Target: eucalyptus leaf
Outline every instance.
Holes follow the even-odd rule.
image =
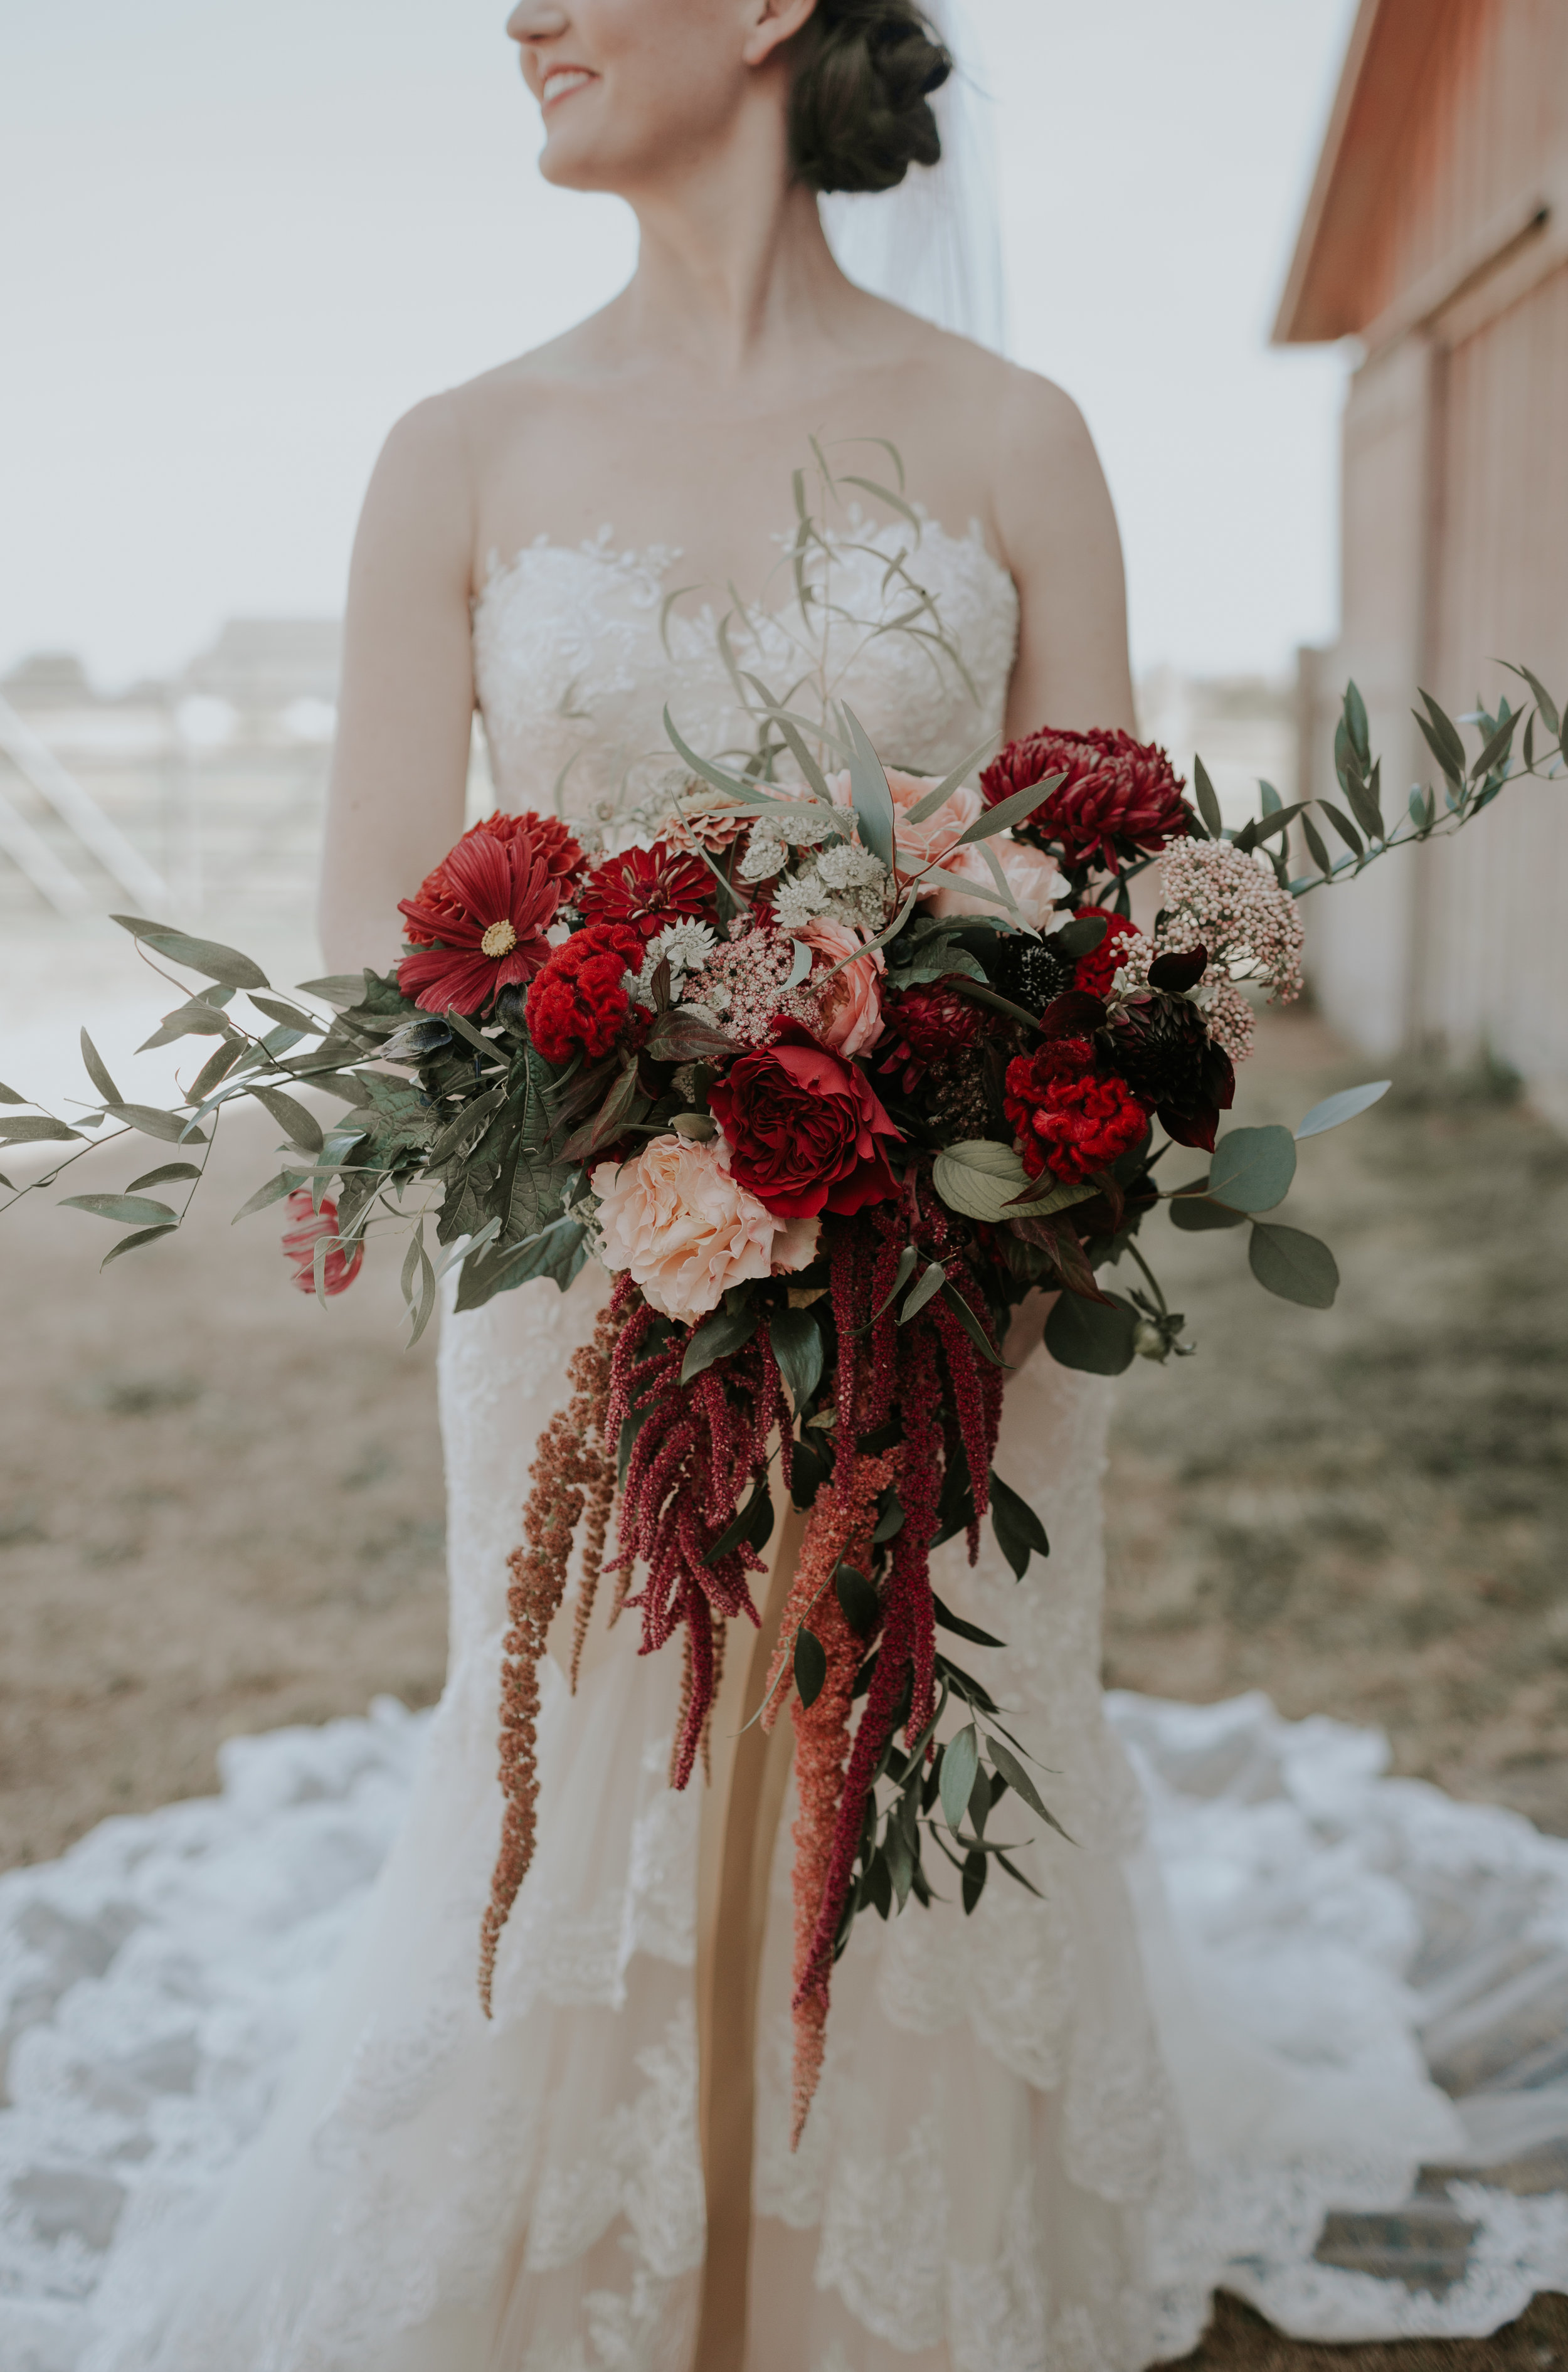
[[[1046,1349],[1058,1365],[1083,1372],[1109,1376],[1122,1374],[1132,1364],[1139,1316],[1135,1308],[1116,1296],[1107,1304],[1090,1301],[1075,1294],[1063,1293],[1051,1309],[1043,1333]]]
[[[995,750],[998,736],[993,734],[983,742],[969,752],[949,773],[923,795],[908,812],[908,820],[912,823],[922,822],[936,812]]]
[[[939,1626],[973,1644],[995,1649],[1005,1646],[1005,1642],[955,1613],[933,1592],[934,1619]]]
[[[1069,1843],[1074,1842],[1045,1804],[1019,1757],[1004,1742],[993,1734],[987,1734],[987,1750],[995,1768],[1027,1806]]]
[[[1007,1364],[1000,1355],[975,1313],[948,1280],[942,1286],[942,1299],[951,1310],[978,1352],[991,1365],[1001,1369],[1007,1369]]]
[[[295,984],[299,994],[316,996],[338,1008],[345,1009],[358,1003],[365,994],[367,973],[363,972],[354,975],[331,975]]]
[[[80,1032],[80,1047],[84,1064],[94,1086],[107,1103],[112,1105],[121,1102],[120,1092],[96,1048],[85,1026]]]
[[[173,1143],[206,1143],[206,1138],[192,1121],[181,1121],[178,1114],[150,1106],[115,1103],[108,1107],[110,1116],[129,1127],[157,1139]]]
[[[1193,763],[1193,786],[1198,810],[1211,838],[1218,840],[1223,834],[1223,813],[1207,770],[1201,757],[1195,754]]]
[[[79,1141],[81,1133],[62,1122],[47,1116],[9,1118],[0,1115],[0,1142],[15,1145],[23,1143]]]
[[[232,1037],[215,1049],[202,1067],[189,1092],[192,1105],[200,1104],[243,1058],[246,1051],[243,1041]]]
[[[895,807],[886,772],[869,738],[854,713],[846,707],[842,711],[851,744],[851,795],[864,845],[892,872],[895,866]]]
[[[933,1169],[933,1184],[944,1203],[964,1215],[993,1226],[1018,1217],[1044,1217],[1092,1197],[1098,1190],[1091,1184],[1031,1180],[1014,1148],[996,1140],[966,1140],[937,1154]]]
[[[208,999],[193,998],[166,1016],[156,1031],[137,1049],[138,1052],[155,1050],[190,1035],[209,1036],[224,1034],[231,1026],[226,1016],[216,1005]]]
[[[8,1087],[0,1082],[0,1104],[17,1105],[21,1106],[29,1100]]]
[[[129,1193],[134,1193],[156,1185],[179,1180],[198,1179],[203,1174],[196,1165],[187,1162],[176,1162],[160,1166],[131,1181],[125,1191]]]
[[[871,1582],[856,1567],[841,1563],[835,1571],[834,1587],[840,1608],[850,1628],[860,1640],[867,1639],[876,1628],[880,1617],[880,1600]]]
[[[247,956],[220,943],[195,938],[168,924],[115,913],[110,919],[170,960],[238,990],[267,989],[270,984],[265,973]]]
[[[300,1172],[285,1170],[280,1172],[257,1190],[235,1215],[231,1224],[237,1224],[238,1220],[278,1201],[294,1190],[300,1180]]]
[[[1067,778],[1059,773],[1013,794],[1007,798],[988,808],[960,833],[957,846],[981,842],[1028,819]]]
[[[1329,1248],[1318,1239],[1300,1230],[1273,1223],[1257,1223],[1252,1227],[1249,1260],[1255,1277],[1268,1290],[1278,1296],[1309,1308],[1326,1308],[1335,1301],[1340,1280],[1337,1265]]]
[[[285,1131],[290,1142],[303,1151],[314,1155],[319,1154],[323,1146],[323,1134],[315,1118],[296,1099],[276,1089],[255,1085],[250,1091]]]
[[[910,1292],[899,1314],[898,1324],[904,1325],[912,1321],[947,1282],[947,1270],[941,1263],[933,1262]]]
[[[1375,1105],[1389,1089],[1392,1081],[1382,1080],[1338,1093],[1315,1105],[1297,1126],[1294,1135],[1298,1142],[1337,1127]]]
[[[100,1263],[100,1271],[123,1254],[142,1246],[166,1238],[175,1230],[172,1224],[165,1223],[140,1230],[123,1238],[111,1248]]]
[[[1208,1185],[1209,1197],[1232,1208],[1250,1214],[1272,1209],[1285,1198],[1296,1170],[1296,1153],[1291,1132],[1278,1124],[1233,1130],[1219,1139],[1213,1157]]]
[[[939,1795],[945,1818],[955,1837],[960,1832],[979,1763],[976,1727],[971,1722],[943,1748]]]
[[[117,1224],[155,1227],[174,1224],[179,1216],[169,1206],[150,1198],[128,1193],[120,1194],[99,1193],[62,1198],[60,1207],[76,1208]]]
[[[1215,1203],[1199,1194],[1178,1194],[1169,1201],[1168,1211],[1171,1222],[1179,1231],[1195,1233],[1226,1229],[1248,1224],[1243,1211]]]

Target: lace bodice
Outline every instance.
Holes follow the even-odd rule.
[[[637,808],[679,764],[660,722],[666,702],[686,740],[705,755],[749,750],[755,734],[725,661],[714,605],[684,606],[680,548],[617,549],[610,528],[575,548],[538,539],[504,564],[497,558],[473,608],[474,671],[498,795],[507,807],[541,808],[603,828]],[[855,518],[811,556],[804,610],[788,567],[781,564],[773,581],[790,587],[786,603],[732,615],[727,632],[735,663],[784,695],[807,673],[856,711],[888,763],[940,774],[1001,724],[1016,646],[1019,602],[1010,576],[986,549],[977,523],[961,538],[929,520],[876,528]],[[931,596],[963,666],[957,668],[928,639],[887,629],[916,605],[911,584]]]

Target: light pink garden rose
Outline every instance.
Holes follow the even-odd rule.
[[[850,1060],[876,1044],[882,1032],[881,977],[887,967],[880,948],[865,950],[865,936],[848,925],[819,918],[795,935],[811,948],[817,960],[809,984],[817,999],[819,1017],[816,1033],[829,1049]],[[824,981],[824,974],[842,962],[844,967]]]
[[[1025,921],[1037,930],[1044,929],[1056,902],[1065,895],[1066,885],[1053,858],[1001,832],[983,843],[995,853],[1009,889]],[[931,911],[937,916],[974,913],[1006,921],[1013,919],[998,897],[995,881],[980,845],[972,843],[956,852],[937,875],[931,877]],[[958,885],[972,883],[977,895]]]
[[[895,842],[899,874],[907,879],[953,849],[961,834],[985,809],[979,791],[960,785],[935,812],[919,822],[911,821],[909,813],[934,788],[936,778],[921,778],[889,769],[887,775],[895,808]],[[844,808],[854,806],[850,775],[846,771],[830,779],[829,786],[835,804]]]
[[[730,1175],[728,1146],[721,1139],[701,1144],[672,1134],[654,1138],[635,1157],[621,1164],[600,1163],[591,1174],[603,1240],[602,1262],[613,1272],[628,1271],[651,1304],[669,1319],[689,1324],[714,1310],[730,1285],[806,1267],[816,1251],[819,1224],[815,1218],[781,1223]]]

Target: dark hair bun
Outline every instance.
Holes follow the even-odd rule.
[[[804,53],[793,87],[790,116],[791,158],[799,180],[819,192],[883,192],[901,182],[911,164],[934,165],[941,155],[940,136],[929,97],[952,73],[953,60],[913,0],[822,0],[801,37]]]

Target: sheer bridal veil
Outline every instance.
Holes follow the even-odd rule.
[[[913,167],[897,190],[877,195],[833,194],[821,200],[822,219],[833,253],[847,275],[860,285],[948,329],[1001,351],[1005,343],[1005,297],[993,141],[987,137],[992,103],[982,76],[974,31],[962,0],[923,0],[925,16],[955,58],[956,71],[933,99],[942,141],[942,159],[933,168]]]

